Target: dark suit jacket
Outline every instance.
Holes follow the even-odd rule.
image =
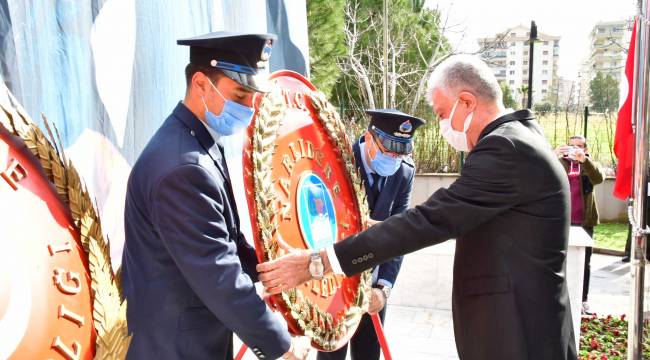
[[[414,164],[409,160],[404,160],[396,173],[383,179],[384,183],[377,199],[372,192],[362,160],[362,155],[360,149],[360,143],[364,141],[363,135],[353,146],[356,165],[364,183],[370,210],[370,217],[375,220],[382,221],[386,219],[390,216],[404,212],[408,207],[412,190],[415,170]],[[394,285],[403,260],[403,256],[397,256],[378,266],[378,280],[382,279],[389,282]]]
[[[387,260],[456,237],[453,289],[453,314],[456,344],[461,359],[541,359],[577,359],[565,274],[565,265],[569,228],[569,197],[567,177],[529,110],[522,110],[499,118],[485,128],[476,146],[468,155],[460,176],[448,189],[439,189],[426,202],[335,245],[335,252],[345,273],[350,275],[372,267]]]
[[[148,143],[133,168],[128,184],[125,211],[125,225],[126,237],[123,255],[123,289],[128,301],[127,316],[129,329],[133,336],[128,355],[129,359],[232,359],[232,334],[233,330],[260,357],[277,358],[289,349],[290,336],[256,293],[251,277],[255,278],[256,257],[254,251],[240,234],[237,216],[220,149],[201,122],[183,104],[179,104]]]

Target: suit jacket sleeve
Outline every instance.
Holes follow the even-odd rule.
[[[447,189],[439,189],[424,203],[406,211],[334,245],[335,252],[343,271],[349,276],[360,272],[382,263],[396,256],[403,255],[452,238],[459,238],[513,206],[519,201],[519,186],[515,146],[509,139],[496,135],[491,135],[482,139],[467,158],[459,178]]]
[[[239,233],[239,236],[237,236],[237,251],[243,271],[250,277],[253,282],[259,282],[258,275],[259,275],[256,269],[258,262],[257,256],[255,250],[246,240],[243,234]]]
[[[184,165],[175,169],[160,181],[154,192],[153,218],[154,226],[170,254],[185,278],[196,294],[209,309],[225,326],[233,331],[250,347],[257,347],[271,358],[278,358],[289,349],[290,337],[285,327],[277,321],[262,299],[257,294],[251,280],[243,271],[237,251],[236,231],[227,228],[223,215],[225,202],[213,177],[204,169],[197,165]]]
[[[386,286],[388,282],[392,288],[394,286],[403,261],[403,256],[398,256],[380,265],[378,271],[378,283]],[[413,187],[414,170],[409,173],[409,177],[401,188],[399,193],[397,196],[391,212],[391,215],[401,214],[407,210],[410,200]]]

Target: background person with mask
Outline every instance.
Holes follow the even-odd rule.
[[[568,177],[570,192],[571,225],[581,226],[590,237],[594,237],[594,227],[600,222],[594,194],[594,186],[603,182],[604,176],[598,165],[590,159],[585,136],[574,135],[569,138],[568,145],[561,145],[556,148],[555,152],[564,168]],[[585,315],[593,315],[588,304],[588,297],[590,278],[590,263],[592,252],[592,247],[586,247],[585,252],[584,275],[583,281],[582,304],[581,312]]]
[[[370,218],[375,221],[382,221],[390,216],[404,212],[408,207],[413,186],[415,167],[410,155],[413,150],[413,140],[416,129],[424,124],[423,120],[393,109],[366,110],[370,118],[368,129],[353,145],[355,164],[363,180],[370,210]],[[369,313],[378,313],[382,322],[384,321],[387,301],[400,269],[403,257],[399,256],[388,260],[373,269],[371,295]],[[364,314],[358,328],[350,341],[350,351],[352,360],[379,360],[380,348],[371,318],[368,314]],[[317,359],[322,360],[346,360],[347,345],[337,351],[319,353]]]
[[[441,120],[442,135],[458,150],[470,150],[457,180],[447,188],[439,189],[426,201],[329,247],[319,253],[326,272],[355,274],[391,259],[453,238],[457,239],[454,265],[452,305],[456,345],[460,359],[517,359],[560,360],[577,358],[565,273],[565,266],[569,228],[569,195],[566,175],[530,111],[523,110],[510,113],[503,107],[501,90],[490,68],[475,56],[455,55],[442,62],[431,76],[427,97]],[[276,260],[258,265],[260,279],[270,293],[277,293],[310,280],[310,262],[317,260],[307,251],[296,251]]]
[[[123,253],[122,285],[128,302],[127,315],[129,330],[133,335],[127,359],[233,359],[233,331],[261,358],[305,359],[308,350],[299,342],[292,341],[285,324],[281,323],[256,293],[253,283],[257,278],[255,253],[240,233],[238,217],[220,137],[245,130],[253,116],[252,100],[255,93],[269,90],[258,73],[267,65],[275,36],[217,32],[177,42],[190,47],[190,62],[185,71],[187,84],[186,95],[164,122],[147,145],[134,166],[129,179],[125,209],[126,238]]]

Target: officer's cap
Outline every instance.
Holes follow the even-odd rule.
[[[376,110],[367,110],[366,112],[370,117],[369,130],[382,145],[387,149],[398,154],[408,154],[412,152],[413,148],[413,137],[416,129],[426,123],[421,119],[394,109],[378,109]]]
[[[226,76],[252,91],[266,92],[270,90],[264,74],[258,74],[268,67],[268,61],[271,55],[272,46],[277,37],[272,34],[247,34],[219,31],[190,38],[177,40],[177,45],[185,45],[190,47],[190,63],[203,66],[216,68],[223,72]]]

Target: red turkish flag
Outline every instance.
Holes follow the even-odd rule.
[[[636,23],[635,23],[632,32],[631,40],[627,56],[625,71],[625,77],[627,81],[627,95],[624,102],[619,110],[614,145],[613,149],[618,161],[617,173],[613,193],[617,198],[625,200],[632,195],[632,181],[634,162],[635,138],[632,128],[633,121],[632,116],[633,87]]]

